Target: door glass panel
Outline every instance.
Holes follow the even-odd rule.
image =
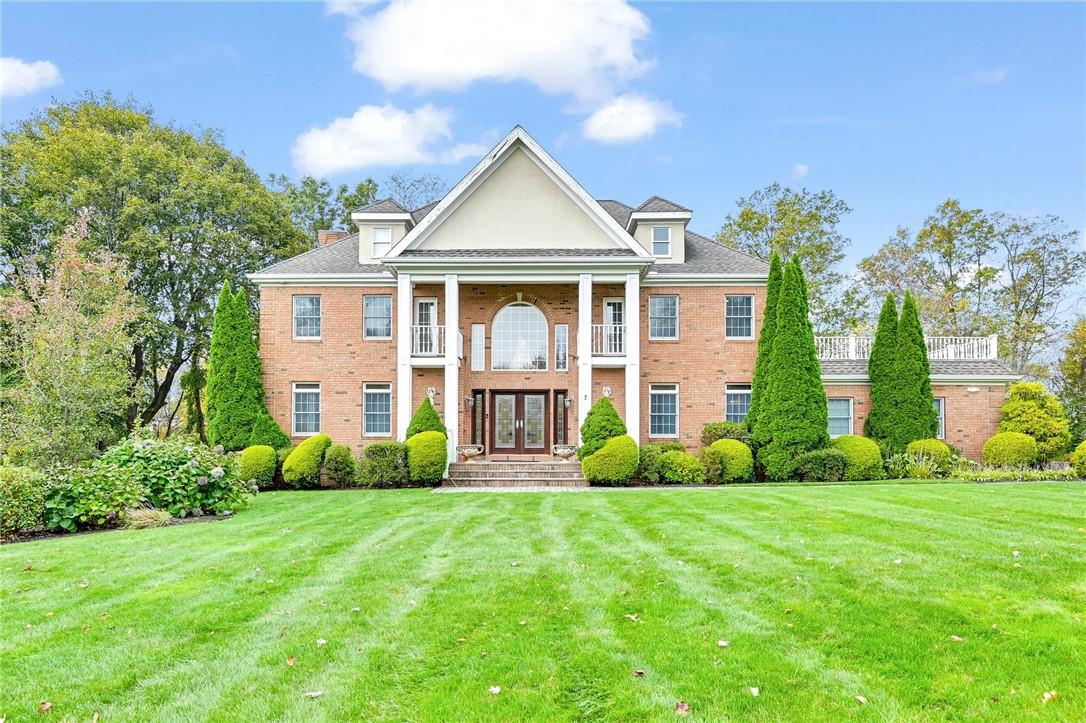
[[[606,334],[606,354],[624,354],[624,338],[625,334],[624,319],[624,302],[617,300],[605,302],[604,311]]]
[[[515,409],[516,395],[495,395],[495,448],[515,448]]]
[[[544,447],[544,427],[545,419],[544,408],[544,395],[525,395],[524,400],[524,444],[525,448],[538,449]]]
[[[428,355],[435,353],[435,334],[436,316],[435,311],[436,303],[431,300],[417,300],[416,305],[416,331],[417,341],[415,353]]]

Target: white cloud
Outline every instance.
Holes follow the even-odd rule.
[[[310,129],[297,138],[292,150],[294,165],[302,173],[317,176],[375,166],[401,165],[431,163],[455,163],[466,157],[482,155],[488,149],[482,145],[462,143],[440,148],[442,142],[448,143],[453,137],[449,127],[453,111],[426,104],[413,111],[407,111],[388,105],[380,106],[362,105],[351,117],[334,119],[329,125]]]
[[[13,57],[0,57],[0,97],[17,96],[25,95],[41,89],[57,85],[61,82],[61,74],[56,65],[48,61],[41,61],[29,62]]]
[[[798,180],[804,179],[808,174],[810,169],[808,165],[804,164],[796,164],[792,166],[791,173],[793,179]]]
[[[594,112],[585,120],[582,128],[584,136],[589,139],[605,143],[619,143],[633,141],[653,135],[660,126],[667,125],[680,126],[682,121],[682,115],[673,109],[670,103],[656,101],[644,96],[630,94],[618,96]]]
[[[975,71],[972,76],[973,82],[981,84],[998,84],[1003,82],[1007,76],[1007,70],[1004,68],[995,68],[997,69]]]
[[[444,0],[395,1],[371,14],[361,14],[357,8],[348,8],[352,18],[348,34],[355,44],[354,70],[379,81],[389,90],[409,88],[417,92],[462,90],[475,81],[528,82],[547,94],[571,94],[585,107],[592,107],[610,97],[625,83],[644,74],[653,64],[634,47],[649,34],[649,21],[640,11],[618,0],[591,2],[554,2],[550,0],[471,0],[463,3]],[[335,3],[336,11],[342,12],[342,3]]]
[[[376,4],[379,0],[329,0],[325,5],[327,15],[343,15],[349,17],[358,17],[366,7]]]

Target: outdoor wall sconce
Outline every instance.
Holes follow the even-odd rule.
[[[431,386],[427,388],[427,396],[429,400],[433,403],[436,395],[436,388]]]
[[[469,409],[474,408],[475,400],[474,396],[468,396],[464,398],[465,405]]]
[[[568,396],[564,400],[564,406],[567,410],[571,407],[572,401]]]
[[[970,386],[965,389],[969,393],[976,393],[980,391],[980,388],[975,386]]]
[[[601,392],[602,392],[602,396],[606,398],[611,398],[612,390],[610,386],[603,386]]]

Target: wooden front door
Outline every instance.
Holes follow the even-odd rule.
[[[548,394],[544,392],[491,392],[491,452],[497,454],[549,454]]]

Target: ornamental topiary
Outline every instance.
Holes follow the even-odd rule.
[[[290,439],[265,409],[256,419],[249,441],[250,445],[265,445],[277,450],[290,446]]]
[[[750,482],[753,472],[753,455],[749,446],[743,442],[736,439],[724,438],[717,440],[703,450],[702,457],[706,472],[706,480],[712,483]]]
[[[601,449],[586,458],[583,462],[583,472],[586,479],[593,484],[621,485],[629,481],[638,469],[639,454],[636,442],[628,434],[608,440]]]
[[[639,450],[639,465],[637,473],[638,478],[643,482],[651,484],[656,484],[660,482],[659,458],[663,454],[670,451],[685,451],[684,444],[677,442],[652,443],[641,446]]]
[[[352,486],[355,481],[356,468],[354,459],[349,446],[338,444],[331,444],[325,454],[324,470],[329,479],[337,486],[342,487]]]
[[[894,361],[896,356],[898,317],[896,303],[892,294],[887,294],[878,319],[877,327],[868,362],[868,375],[871,381],[871,407],[865,422],[865,434],[874,440],[883,441],[888,440],[896,415],[894,404]]]
[[[1086,480],[1086,441],[1082,441],[1075,449],[1071,456],[1071,463],[1078,477]]]
[[[775,335],[777,308],[782,278],[782,264],[779,256],[775,252],[771,254],[769,274],[767,280],[767,292],[762,324],[759,336],[751,390],[751,399],[746,418],[746,424],[751,433],[750,442],[755,445],[763,445],[769,440],[768,421],[761,412],[765,405],[765,398],[770,371],[770,363]],[[703,435],[703,445],[711,444],[713,440],[707,443]]]
[[[826,448],[807,452],[798,456],[793,465],[792,475],[802,481],[820,481],[833,482],[842,480],[849,463],[849,457],[845,452],[834,448]]]
[[[283,463],[282,474],[285,484],[294,488],[317,487],[320,483],[320,474],[326,450],[332,444],[329,435],[321,433],[311,436],[294,448]]]
[[[879,480],[885,478],[881,451],[876,442],[868,438],[856,435],[842,435],[832,440],[831,446],[847,455],[848,461],[842,479],[848,481]]]
[[[583,460],[603,447],[607,440],[627,434],[626,426],[608,397],[601,397],[590,409],[580,430],[581,440],[581,446],[578,450],[578,458]]]
[[[714,421],[704,425],[701,431],[701,442],[703,447],[708,447],[718,440],[727,438],[738,440],[746,444],[750,444],[751,436],[745,423],[722,421]]]
[[[1007,466],[1024,466],[1031,465],[1037,461],[1039,452],[1036,440],[1026,434],[1017,432],[999,432],[984,443],[982,455],[985,465],[1000,467]]]
[[[940,440],[933,438],[912,441],[906,446],[906,452],[918,458],[927,458],[931,460],[940,474],[947,474],[953,462],[954,454],[950,447]]]
[[[1053,394],[1046,392],[1044,385],[1038,382],[1019,382],[1010,386],[1008,397],[1001,410],[1000,432],[1020,432],[1032,437],[1037,441],[1039,461],[1044,462],[1056,458],[1065,451],[1071,442],[1070,424],[1059,401]]]
[[[357,471],[358,484],[369,487],[401,487],[407,485],[409,480],[406,445],[397,441],[383,441],[370,444],[366,447]]]
[[[431,485],[439,483],[443,479],[447,461],[446,436],[438,431],[424,431],[409,438],[406,443],[407,461],[410,481],[419,484]]]
[[[896,352],[893,369],[892,390],[893,418],[888,428],[886,440],[895,451],[903,450],[912,441],[934,437],[938,430],[938,419],[930,382],[930,369],[924,336],[915,302],[911,294],[906,293],[898,326]]]
[[[45,503],[51,486],[45,474],[31,467],[13,466],[0,466],[0,535],[10,535],[20,532],[37,531],[45,525]]]
[[[706,471],[704,465],[694,456],[684,451],[674,450],[661,455],[658,462],[662,481],[671,484],[703,484],[706,479]]]
[[[270,446],[264,445],[253,445],[242,451],[238,458],[239,478],[244,481],[254,481],[259,488],[268,488],[274,483],[277,465],[277,457],[276,450]]]
[[[438,432],[447,437],[448,433],[446,428],[442,422],[440,417],[432,405],[428,396],[422,402],[410,421],[406,434],[408,438],[412,437],[422,432],[431,431]]]

